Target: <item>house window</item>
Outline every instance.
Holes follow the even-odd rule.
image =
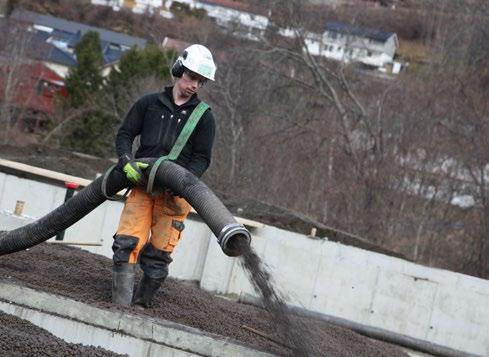
[[[43,95],[44,93],[45,88],[49,87],[48,86],[48,83],[42,79],[38,81],[36,85],[36,95]]]
[[[116,51],[120,51],[121,49],[120,45],[114,43],[110,43],[109,45],[109,49],[112,50]]]
[[[54,84],[47,82],[46,80],[40,79],[36,84],[35,88],[36,90],[36,94],[48,97],[53,97],[56,93],[59,88],[59,87]]]
[[[372,52],[371,51],[367,51],[367,56],[370,57],[372,56]]]
[[[331,32],[331,36],[329,36],[333,39],[336,39],[337,37],[337,33],[335,32]]]

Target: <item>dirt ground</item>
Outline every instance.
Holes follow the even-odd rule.
[[[49,148],[41,145],[32,144],[24,146],[0,145],[0,158],[23,163],[30,165],[92,180],[96,178],[97,173],[103,173],[115,162],[108,159],[99,158],[78,153],[74,153],[69,151]]]
[[[136,307],[122,308],[111,304],[111,271],[112,263],[110,259],[72,247],[43,243],[28,250],[0,257],[0,276],[5,280],[43,291],[64,296],[103,308],[170,320],[206,331],[234,339],[258,349],[267,351],[280,355],[291,355],[291,350],[283,346],[287,341],[274,342],[247,330],[244,326],[250,327],[276,339],[280,339],[276,325],[268,312],[258,307],[235,302],[215,296],[189,283],[168,279],[157,294],[153,308],[142,311]],[[352,331],[310,318],[290,316],[295,326],[302,326],[301,331],[302,337],[310,352],[315,355],[342,356],[406,356],[401,350],[388,344],[367,338]],[[12,328],[6,327],[8,334],[16,334],[20,324],[13,324]]]
[[[63,340],[58,338],[45,330],[17,317],[0,312],[0,356],[18,357],[45,356],[49,357],[53,356],[68,357],[101,357],[122,356],[100,348],[68,343]]]

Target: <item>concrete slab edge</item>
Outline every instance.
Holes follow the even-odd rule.
[[[133,315],[118,311],[112,311],[99,308],[64,297],[43,292],[12,283],[0,282],[0,300],[5,301],[2,305],[6,310],[6,305],[16,305],[15,309],[9,307],[10,311],[18,310],[20,315],[28,313],[21,308],[37,311],[52,318],[56,317],[65,320],[77,321],[108,332],[112,334],[116,333],[137,339],[164,346],[169,348],[205,356],[227,356],[231,355],[250,356],[272,356],[272,355],[240,344],[233,340],[170,321]]]
[[[154,356],[169,357],[181,357],[202,356],[202,355],[171,348],[171,347],[136,338],[126,335],[73,320],[65,318],[11,303],[0,300],[0,310],[8,314],[16,316],[33,324],[51,333],[55,336],[67,342],[72,343],[100,347],[113,352],[123,354],[132,357]]]

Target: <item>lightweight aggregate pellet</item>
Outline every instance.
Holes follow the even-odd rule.
[[[45,330],[17,317],[0,312],[0,356],[15,356],[19,357],[44,356],[50,357],[54,356],[65,357],[104,357],[123,356],[103,349],[79,344],[68,343]]]
[[[243,265],[250,273],[251,282],[264,298],[262,308],[217,297],[193,284],[172,279],[167,279],[162,287],[156,294],[153,307],[142,311],[135,307],[122,308],[111,303],[111,285],[112,261],[106,257],[89,253],[77,248],[46,243],[42,243],[28,250],[0,257],[0,275],[1,279],[50,293],[60,295],[101,308],[169,320],[233,339],[254,348],[280,355],[359,356],[404,356],[404,352],[394,346],[365,337],[348,329],[332,325],[320,320],[296,316],[290,313],[276,292],[263,265],[263,264],[252,250],[240,258]],[[247,328],[248,327],[267,336],[263,337]]]

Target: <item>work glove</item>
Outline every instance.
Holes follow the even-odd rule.
[[[129,156],[130,155],[124,154],[119,160],[119,166],[125,174],[128,180],[137,185],[143,185],[146,180],[143,174],[142,170],[146,169],[150,165],[145,163],[137,161]]]

